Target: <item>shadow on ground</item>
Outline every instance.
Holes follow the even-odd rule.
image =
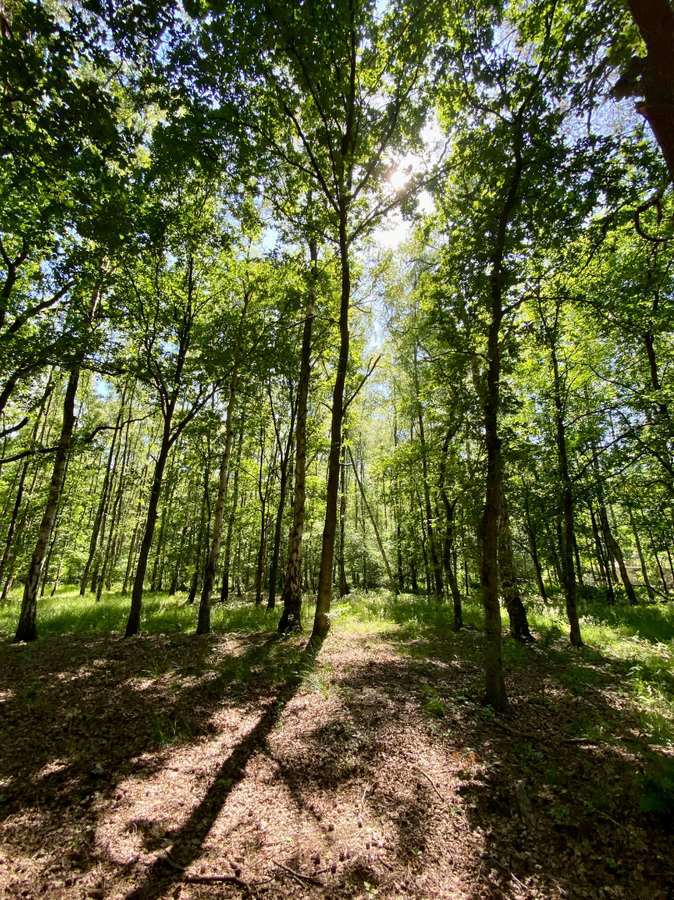
[[[588,648],[577,653],[559,642],[547,647],[506,645],[511,711],[498,719],[481,705],[480,633],[472,629],[456,636],[417,626],[414,631],[331,636],[316,663],[299,637],[280,643],[274,635],[156,636],[130,640],[63,636],[26,647],[0,646],[2,685],[0,709],[0,884],[7,897],[112,898],[143,900],[240,895],[353,897],[552,898],[616,898],[660,900],[673,896],[674,875],[666,817],[639,811],[656,774],[671,761],[665,750],[651,744],[625,690],[623,665]]]

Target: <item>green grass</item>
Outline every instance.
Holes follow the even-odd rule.
[[[549,670],[563,688],[578,696],[589,687],[600,689],[605,678],[618,676],[621,693],[634,709],[644,733],[654,742],[674,746],[674,604],[643,604],[637,607],[592,604],[591,611],[580,619],[585,646],[579,650],[570,647],[567,639],[568,629],[561,600],[548,604],[531,598],[526,602],[531,627],[537,638],[536,649],[546,654]],[[424,660],[435,646],[454,647],[458,653],[480,653],[482,610],[475,596],[464,603],[465,632],[454,634],[452,606],[412,594],[398,597],[383,589],[365,594],[356,590],[341,601],[336,597],[331,614],[333,633],[346,637],[350,634],[392,634],[402,652]],[[38,636],[123,634],[131,598],[116,592],[105,592],[99,604],[89,595],[81,598],[75,587],[61,589],[54,598],[41,598],[38,609]],[[159,634],[194,633],[199,606],[186,606],[186,594],[146,593],[143,599],[142,632]],[[234,599],[225,605],[215,604],[212,610],[212,626],[215,633],[274,631],[279,613],[255,606],[250,600]],[[529,665],[530,649],[512,640],[504,641],[504,661],[514,679],[519,668]],[[0,608],[0,639],[12,640],[19,614],[19,592]],[[309,605],[304,612],[305,627],[309,629],[313,611]],[[328,690],[322,682],[316,690]],[[279,679],[289,674],[279,671]]]
[[[59,590],[54,598],[42,598],[38,604],[37,624],[39,637],[63,634],[115,634],[124,632],[130,606],[130,595],[123,596],[118,592],[104,592],[99,604],[90,594],[81,597],[77,588],[67,587]],[[187,595],[179,593],[172,597],[165,593],[146,592],[143,597],[141,631],[145,633],[190,633],[196,630],[198,611],[198,602],[191,606],[186,605]],[[275,628],[279,614],[275,611],[267,612],[265,606],[257,607],[252,603],[234,600],[227,604],[215,604],[211,611],[211,627],[216,633],[251,632]],[[10,601],[0,606],[0,639],[11,639],[16,629],[20,606],[20,594],[11,597]]]

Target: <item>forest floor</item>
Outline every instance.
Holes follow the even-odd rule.
[[[42,603],[40,640],[32,645],[11,645],[16,605],[0,611],[0,897],[133,900],[259,897],[264,898],[577,898],[674,899],[674,734],[672,727],[674,624],[673,605],[611,612],[583,620],[585,648],[570,649],[555,611],[531,610],[538,641],[527,647],[505,640],[509,712],[498,717],[482,704],[479,609],[467,609],[467,629],[456,635],[448,627],[450,611],[409,596],[397,601],[383,592],[336,606],[331,634],[314,660],[302,652],[307,638],[276,639],[275,618],[240,602],[214,613],[217,634],[201,638],[186,632],[196,611],[178,607],[179,598],[150,597],[143,636],[121,640],[125,599],[109,597],[100,604],[58,598]]]

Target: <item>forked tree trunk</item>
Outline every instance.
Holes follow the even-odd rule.
[[[81,369],[75,368],[70,374],[66,389],[63,408],[63,422],[58,447],[56,452],[46,508],[40,525],[35,549],[33,553],[25,584],[19,621],[14,642],[32,641],[37,638],[36,620],[38,592],[43,568],[55,518],[61,495],[69,448],[75,425],[75,400]]]

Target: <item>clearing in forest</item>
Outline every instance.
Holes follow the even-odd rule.
[[[43,636],[35,645],[0,644],[0,896],[78,900],[235,897],[598,898],[665,900],[673,896],[672,822],[671,635],[657,643],[648,627],[673,630],[669,606],[630,611],[632,626],[611,624],[608,614],[583,621],[588,647],[571,649],[550,610],[531,614],[539,640],[532,647],[505,641],[510,710],[497,718],[480,701],[483,685],[478,610],[467,609],[467,629],[456,635],[448,627],[450,611],[421,599],[355,596],[335,610],[332,632],[314,661],[302,654],[306,638],[276,639],[273,617],[243,605],[215,611],[216,634],[202,638],[177,629],[189,614],[163,596],[148,603],[148,621],[165,629],[132,639],[69,627],[74,621],[65,600],[45,602]],[[96,609],[101,621],[113,625],[125,602],[109,596]],[[15,608],[4,607],[2,628],[9,637]],[[173,615],[173,630],[160,617]]]

